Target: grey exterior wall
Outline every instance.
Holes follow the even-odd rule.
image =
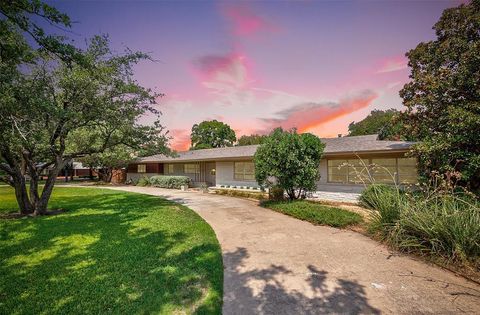
[[[221,161],[223,162],[216,161],[216,185],[218,186],[225,185],[236,186],[259,187],[258,183],[255,181],[238,181],[234,179],[234,161]]]

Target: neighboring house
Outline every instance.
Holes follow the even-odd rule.
[[[364,182],[371,178],[376,182],[389,183],[413,184],[417,182],[417,176],[416,159],[404,156],[415,142],[378,140],[376,135],[358,136],[320,139],[326,144],[323,157],[319,166],[321,175],[316,187],[320,191],[332,191],[359,192],[365,187]],[[169,175],[182,175],[190,177],[194,186],[204,183],[210,186],[258,187],[254,174],[255,172],[253,158],[258,145],[252,145],[187,151],[178,153],[177,157],[170,157],[163,155],[156,155],[137,159],[134,163],[129,164],[127,171],[127,180],[135,181],[144,176],[151,176],[160,174]]]

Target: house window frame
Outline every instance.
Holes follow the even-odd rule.
[[[183,166],[184,174],[200,174],[200,164],[196,163],[184,163]],[[194,167],[193,173],[191,170],[187,170],[187,167],[193,165]]]
[[[137,164],[137,173],[146,173],[146,164]]]
[[[174,174],[174,164],[170,163],[166,163],[168,164],[165,164],[164,169],[165,170],[165,174]]]
[[[327,159],[327,183],[335,184],[350,185],[358,185],[363,183],[361,181],[358,183],[349,180],[350,172],[350,162],[358,160],[359,158],[353,159],[345,158],[333,158],[331,159]],[[404,173],[400,174],[399,169],[400,166],[399,161],[401,159],[412,159],[411,157],[399,156],[392,157],[378,156],[371,157],[365,158],[360,158],[360,159],[364,161],[368,168],[368,172],[373,179],[374,175],[371,173],[375,164],[372,160],[379,159],[394,159],[395,161],[394,182],[390,182],[386,183],[380,182],[379,183],[387,184],[391,185],[396,184],[414,184],[418,183],[418,162],[417,160],[414,166],[410,165],[400,165],[404,168],[411,168],[415,170],[416,180],[413,182],[404,182],[401,176],[410,177],[413,175],[410,173]],[[346,172],[345,181],[332,181],[330,174],[330,168],[338,168],[338,166],[330,166],[329,163],[331,161],[345,161],[347,165],[341,167],[346,167]],[[378,167],[382,167],[381,165]]]
[[[233,164],[233,177],[234,181],[254,182],[255,182],[255,165],[253,161],[235,161]],[[245,163],[248,163],[253,165],[253,173],[248,173],[248,174],[245,172],[246,168],[245,167]],[[240,173],[236,171],[236,167],[238,163],[244,163],[243,172]],[[252,179],[245,179],[245,175],[254,175]],[[238,174],[242,175],[239,177],[237,177]]]

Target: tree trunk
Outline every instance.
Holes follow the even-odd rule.
[[[110,182],[112,178],[113,170],[112,168],[105,167],[98,170],[98,174],[100,179],[105,182]]]
[[[23,174],[16,174],[13,178],[13,184],[15,191],[16,198],[20,211],[21,214],[31,214],[33,211],[33,207],[30,201],[27,191],[26,182],[25,178]]]
[[[50,171],[48,177],[46,181],[41,195],[37,203],[33,213],[35,215],[42,215],[46,214],[47,210],[48,203],[52,193],[56,179],[63,165],[62,164],[58,165],[57,163]]]

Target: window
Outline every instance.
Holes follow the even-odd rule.
[[[200,169],[199,164],[184,164],[184,173],[187,174],[198,174],[200,173]]]
[[[398,172],[399,182],[402,184],[414,184],[418,182],[417,162],[415,158],[399,158],[398,161]]]
[[[146,165],[144,164],[138,164],[137,167],[137,172],[140,173],[145,173],[146,171]]]
[[[414,184],[418,182],[416,158],[371,158],[373,159],[327,160],[328,174],[328,182],[335,183],[342,183],[359,184],[364,182],[368,183],[372,180],[378,183],[392,184],[396,182],[402,184]]]
[[[328,180],[329,182],[340,183],[347,183],[348,179],[348,168],[347,166],[348,160],[329,160],[327,161],[328,169]]]
[[[369,161],[361,159],[344,159],[340,160],[327,160],[328,172],[328,182],[337,183],[344,183],[359,184],[368,179],[368,167]]]
[[[174,165],[172,164],[165,164],[165,174],[173,174],[174,172]]]
[[[374,181],[378,183],[383,183],[392,184],[396,181],[397,175],[397,158],[375,158],[371,160],[371,174]]]
[[[234,162],[234,179],[240,181],[254,181],[255,179],[255,174],[254,163],[252,162]]]

